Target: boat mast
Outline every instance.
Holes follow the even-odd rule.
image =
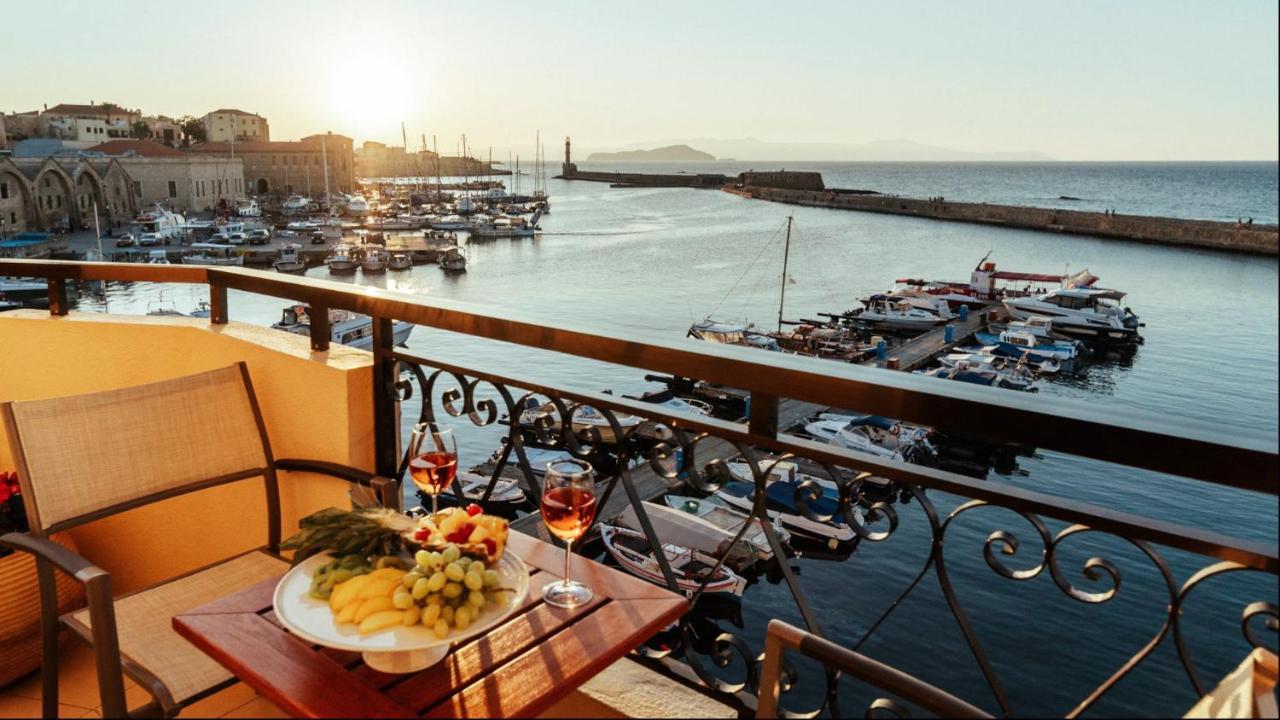
[[[436,201],[438,202],[441,189],[440,158],[438,151],[438,144],[435,136],[433,133],[433,141],[432,145],[435,156],[435,165],[437,185],[435,189]]]
[[[780,333],[782,324],[785,300],[785,291],[787,283],[787,273],[789,257],[789,250],[793,218],[790,214],[787,218],[787,226],[784,250],[784,259],[781,280],[780,300],[778,318],[778,330]]]
[[[329,212],[331,200],[330,193],[330,185],[329,170],[327,162],[327,137],[322,136],[322,157],[325,185],[325,193],[324,204],[326,212]],[[286,174],[288,169],[286,165]]]

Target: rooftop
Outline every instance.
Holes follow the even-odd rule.
[[[116,139],[87,148],[91,152],[99,152],[108,156],[166,157],[186,157],[185,153],[175,148],[149,140],[133,139]]]

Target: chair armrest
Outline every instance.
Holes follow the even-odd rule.
[[[31,554],[44,559],[82,583],[86,583],[95,578],[109,574],[77,554],[45,537],[40,537],[27,533],[11,532],[0,537],[0,546]]]
[[[274,464],[277,470],[323,474],[347,481],[355,485],[372,489],[383,507],[399,509],[400,505],[399,488],[400,484],[397,479],[384,477],[372,472],[337,463],[315,460],[295,459],[277,459]]]

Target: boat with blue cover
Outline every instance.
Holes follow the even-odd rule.
[[[856,535],[850,526],[837,514],[838,499],[832,489],[823,487],[820,497],[809,499],[808,493],[797,484],[786,480],[776,480],[766,486],[766,510],[770,519],[778,521],[796,537],[821,542],[834,549],[855,539]],[[729,506],[750,514],[753,506],[754,484],[737,481],[728,481],[720,487],[716,495]],[[805,516],[797,498],[804,498],[808,510],[815,514],[833,516],[831,520],[821,522]]]

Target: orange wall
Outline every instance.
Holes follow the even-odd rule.
[[[239,322],[215,327],[206,320],[181,317],[142,317],[76,313],[57,319],[45,312],[25,310],[0,314],[0,401],[61,396],[145,383],[222,367],[241,360],[247,363],[276,458],[314,458],[371,469],[373,464],[371,356],[367,352],[336,346],[327,353],[312,353],[307,338]],[[174,498],[77,528],[71,532],[82,554],[111,573],[118,593],[127,591],[264,544],[266,536],[266,516],[262,480],[249,480]],[[285,537],[296,528],[297,518],[325,506],[349,506],[346,482],[306,474],[280,473]],[[13,468],[11,451],[0,432],[0,470]],[[180,462],[183,444],[201,441],[200,437],[173,437],[173,462]],[[128,428],[102,428],[102,432],[128,432]]]

